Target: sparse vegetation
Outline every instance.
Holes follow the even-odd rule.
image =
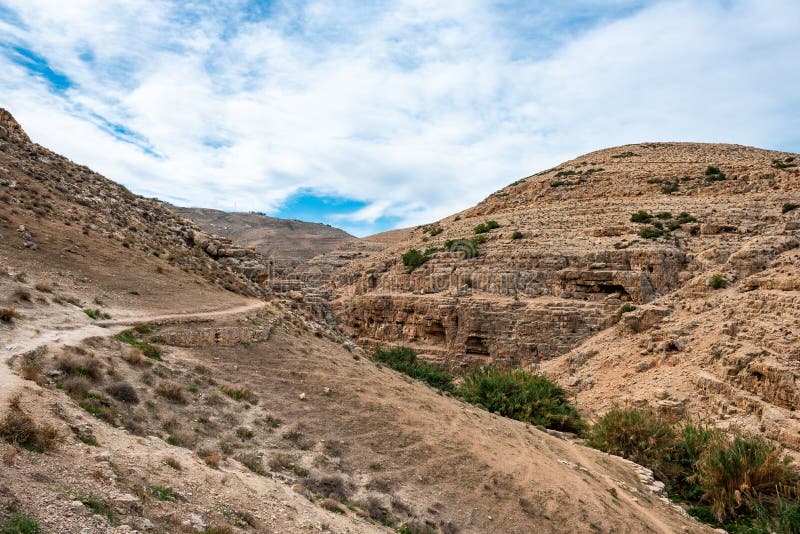
[[[36,521],[28,516],[12,510],[11,517],[4,521],[0,522],[0,534],[40,534],[43,532]]]
[[[704,173],[706,182],[710,182],[721,181],[726,179],[726,175],[722,170],[715,166],[710,165],[706,169]]]
[[[170,456],[166,458],[165,457],[164,464],[178,471],[182,471],[182,467],[180,463],[175,457],[171,456]]]
[[[265,475],[266,473],[263,463],[262,457],[259,453],[253,452],[243,452],[236,456],[236,460],[241,463],[251,471],[260,475]]]
[[[785,214],[794,210],[798,208],[799,205],[795,203],[789,202],[783,204],[781,212],[783,214]]]
[[[14,319],[19,317],[17,313],[14,309],[8,308],[0,308],[0,321],[6,323],[11,323]]]
[[[651,214],[645,210],[639,210],[631,215],[630,221],[636,223],[649,223],[652,218]]]
[[[728,286],[728,282],[723,275],[719,274],[714,274],[711,278],[709,282],[709,286],[713,289],[723,289]]]
[[[680,188],[677,180],[675,181],[666,183],[662,185],[661,192],[668,195],[678,192]]]
[[[117,383],[107,387],[106,390],[112,397],[121,402],[128,404],[139,404],[139,398],[134,387],[127,383]]]
[[[620,309],[620,313],[622,314],[631,312],[635,310],[636,308],[637,307],[629,303],[625,303]]]
[[[48,424],[38,424],[26,413],[22,410],[18,398],[14,396],[9,403],[9,408],[6,414],[0,422],[0,438],[13,445],[37,452],[44,452],[53,449],[62,438],[54,427]]]
[[[773,159],[772,166],[777,169],[784,169],[797,167],[797,163],[794,162],[796,158],[792,157],[787,157],[782,160],[780,159]]]
[[[175,497],[172,488],[164,486],[154,485],[152,484],[147,486],[150,494],[160,501],[167,502],[175,502]]]
[[[422,381],[435,388],[447,391],[453,391],[452,377],[445,371],[437,365],[419,362],[413,349],[406,347],[398,347],[384,350],[380,349],[376,350],[373,356],[375,360],[385,364],[395,370],[406,374],[415,379]]]
[[[162,382],[156,387],[155,392],[159,395],[172,402],[179,404],[187,404],[187,399],[184,390],[180,385],[173,382]]]
[[[510,418],[554,429],[577,432],[583,428],[583,424],[577,412],[567,399],[564,390],[542,375],[534,375],[523,370],[501,370],[492,366],[484,366],[467,374],[459,391],[466,401],[483,406],[489,410]]]
[[[656,239],[664,234],[664,230],[654,225],[649,225],[640,229],[638,233],[639,237],[646,239]]]
[[[425,254],[416,249],[411,249],[402,255],[402,262],[406,267],[408,272],[410,273],[428,261],[431,257],[427,254]]]
[[[622,153],[614,155],[611,156],[612,159],[616,159],[632,157],[638,156],[640,155],[631,151],[627,151]]]
[[[514,240],[522,239],[524,237],[522,232],[517,230],[512,233],[511,239]]]
[[[246,388],[236,388],[229,386],[222,386],[221,391],[228,396],[233,399],[239,401],[243,400],[251,404],[257,404],[258,400],[257,396],[250,390]]]
[[[105,516],[111,526],[116,526],[119,524],[116,519],[112,508],[106,501],[91,494],[83,493],[77,493],[75,496],[75,500],[79,501],[87,507],[93,514]]]
[[[500,227],[500,224],[496,221],[490,220],[476,226],[474,229],[474,234],[481,234],[489,232],[492,230]]]
[[[160,361],[162,360],[162,356],[158,349],[149,343],[137,340],[132,329],[127,329],[113,336],[117,340],[139,348],[144,356],[153,360]]]

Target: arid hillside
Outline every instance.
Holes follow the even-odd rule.
[[[647,403],[674,414],[694,414],[726,426],[762,432],[795,449],[800,449],[799,391],[800,368],[798,259],[800,232],[800,156],[733,145],[678,143],[649,143],[596,151],[509,185],[471,209],[413,231],[409,237],[334,271],[328,287],[334,292],[335,310],[346,331],[368,345],[403,344],[416,348],[419,353],[459,371],[487,362],[544,371],[577,394],[578,406],[589,414],[602,411],[615,402]]]
[[[31,142],[8,113],[0,111],[0,342],[0,525],[33,521],[45,532],[91,533],[124,532],[411,532],[415,533],[554,532],[709,532],[668,500],[648,469],[575,443],[567,437],[499,416],[428,387],[371,360],[364,350],[306,314],[300,300],[269,291],[270,265],[261,255],[203,231],[154,201],[135,196],[122,187]]]
[[[172,211],[196,223],[206,232],[231,239],[235,245],[252,248],[266,257],[271,257],[282,267],[289,268],[318,255],[332,251],[357,239],[343,230],[324,224],[277,218],[255,213],[227,212],[211,209],[168,206]]]

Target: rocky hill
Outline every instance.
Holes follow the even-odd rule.
[[[0,374],[0,526],[37,524],[44,532],[72,533],[195,532],[461,532],[709,532],[668,500],[648,469],[580,445],[563,435],[492,414],[373,362],[363,350],[311,316],[325,315],[328,305],[299,285],[287,294],[274,292],[269,262],[257,253],[205,232],[155,201],[131,194],[124,188],[31,142],[8,113],[0,110]],[[382,245],[352,261],[369,263]]]
[[[579,406],[590,414],[604,410],[614,402],[649,403],[669,412],[693,414],[728,426],[760,431],[800,451],[800,421],[795,410],[800,403],[800,331],[796,320],[800,313],[800,208],[800,156],[734,145],[678,143],[644,143],[593,152],[509,185],[474,207],[430,225],[414,229],[410,236],[380,251],[358,258],[331,274],[336,313],[347,332],[370,345],[405,344],[453,369],[465,369],[486,362],[542,370],[576,393]]]
[[[357,239],[343,230],[324,224],[277,218],[255,213],[227,212],[211,209],[168,206],[172,211],[198,224],[204,231],[227,238],[238,246],[252,248],[261,254],[272,259],[282,267],[291,268],[312,257],[332,251]]]

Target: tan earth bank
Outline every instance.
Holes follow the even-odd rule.
[[[152,200],[145,199],[33,143],[6,111],[0,113],[0,305],[4,312],[0,328],[0,417],[14,416],[47,438],[45,453],[0,443],[0,519],[13,507],[36,519],[47,532],[386,532],[403,527],[406,532],[701,532],[708,531],[661,495],[662,486],[641,467],[461,402],[372,362],[365,351],[339,331],[337,323],[366,344],[406,343],[457,368],[488,360],[540,365],[579,391],[578,402],[601,409],[605,392],[653,401],[654,387],[670,388],[663,400],[671,410],[705,405],[699,394],[732,401],[714,406],[715,415],[756,417],[746,400],[790,415],[793,329],[788,313],[796,302],[793,214],[779,214],[787,191],[796,191],[798,175],[769,167],[776,154],[740,148],[688,145],[632,146],[643,160],[692,155],[695,175],[705,170],[704,150],[728,173],[728,180],[666,196],[642,179],[640,196],[630,175],[589,173],[582,184],[551,186],[553,172],[507,188],[477,207],[440,223],[442,234],[421,229],[352,244],[298,269],[294,280],[278,283],[267,258],[207,233]],[[697,231],[685,227],[664,240],[615,249],[612,243],[632,238],[631,209],[687,211],[698,217]],[[501,223],[472,259],[442,251],[409,276],[399,262],[400,252],[470,235],[473,226],[490,218]],[[642,168],[608,150],[585,157],[633,174]],[[716,268],[732,281],[730,288],[712,293],[704,280]],[[639,306],[616,323],[617,310],[624,301]],[[695,327],[690,313],[707,314]],[[525,236],[511,241],[510,232],[518,228]],[[681,378],[692,372],[699,385]]]

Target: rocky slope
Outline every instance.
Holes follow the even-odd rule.
[[[315,256],[326,253],[353,242],[357,239],[344,231],[324,224],[277,218],[255,213],[227,212],[210,209],[169,206],[170,210],[198,224],[204,231],[227,238],[238,246],[252,248],[261,254],[272,259],[282,268],[291,268]]]
[[[351,262],[333,273],[329,285],[336,293],[336,313],[347,332],[369,344],[401,343],[416,347],[421,353],[457,369],[488,362],[541,369],[578,393],[578,404],[591,413],[627,399],[658,404],[662,409],[707,417],[722,424],[759,430],[793,448],[800,449],[800,422],[794,412],[800,400],[797,387],[800,371],[798,259],[800,240],[800,202],[800,156],[734,145],[678,143],[644,143],[593,152],[514,183],[469,210],[413,231],[407,239]],[[427,260],[410,273],[401,258],[411,248],[427,254]],[[492,220],[500,226],[476,235],[475,228]],[[713,275],[720,275],[726,288],[711,288]]]
[[[268,264],[256,253],[206,233],[154,201],[138,197],[110,181],[31,142],[8,114],[2,111],[0,124],[0,341],[5,349],[0,356],[0,524],[13,512],[31,517],[47,532],[388,532],[402,526],[413,532],[708,532],[666,500],[646,470],[531,427],[478,409],[373,363],[362,350],[307,315],[300,304],[319,306],[313,313],[324,314],[326,306],[300,290],[295,301],[269,290]],[[33,447],[27,441],[31,432],[37,437]]]

